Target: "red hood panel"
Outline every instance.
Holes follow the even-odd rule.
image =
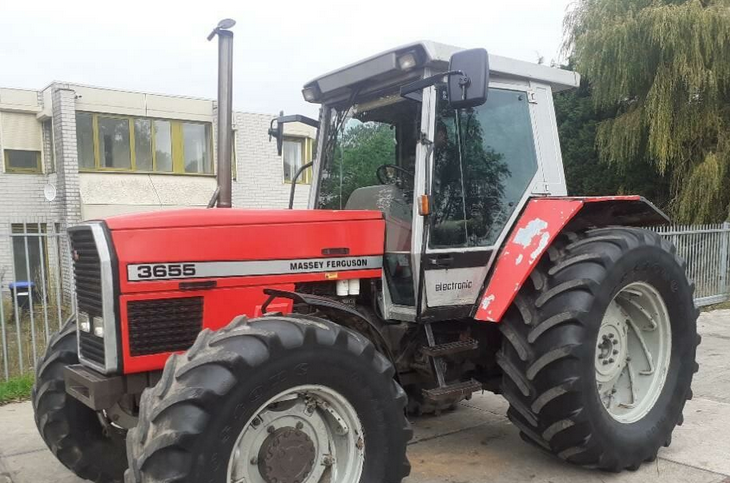
[[[359,220],[383,220],[383,214],[378,211],[368,211],[290,210],[219,209],[189,209],[162,211],[117,216],[106,218],[105,222],[110,229],[115,230],[145,229],[156,228],[173,228],[227,226],[287,224],[300,223],[350,221]]]

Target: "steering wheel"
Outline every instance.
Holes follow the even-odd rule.
[[[399,166],[394,164],[383,164],[376,169],[376,176],[381,184],[392,184],[405,190],[406,180],[408,180],[411,187],[414,185],[414,174]],[[396,173],[388,172],[389,170],[393,170],[405,176],[398,176]]]

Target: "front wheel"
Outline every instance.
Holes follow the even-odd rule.
[[[79,363],[77,344],[76,325],[74,319],[69,319],[61,330],[52,337],[44,355],[38,362],[32,396],[32,402],[36,425],[43,440],[60,462],[80,477],[99,483],[114,483],[122,481],[126,465],[125,431],[111,424],[103,424],[100,415],[65,392],[64,367]]]
[[[129,470],[126,477],[128,482],[156,482],[161,481],[231,483],[235,482],[268,483],[325,483],[400,482],[410,471],[404,452],[412,431],[404,415],[406,395],[394,379],[393,367],[364,337],[326,320],[307,316],[268,316],[255,320],[237,319],[220,332],[203,331],[189,353],[169,359],[158,386],[143,393],[139,424],[128,436]]]
[[[519,428],[523,438],[573,463],[613,471],[638,468],[642,462],[655,459],[660,446],[669,446],[675,425],[682,423],[682,413],[686,400],[691,398],[691,380],[698,367],[695,361],[696,347],[700,339],[695,328],[698,312],[693,303],[693,290],[685,275],[684,263],[676,257],[674,248],[657,234],[638,229],[617,227],[591,230],[586,233],[563,235],[540,262],[529,281],[521,290],[502,324],[504,342],[498,360],[504,372],[502,390],[510,405],[508,416]]]

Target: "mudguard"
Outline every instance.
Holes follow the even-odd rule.
[[[490,322],[499,322],[513,301],[516,295],[540,258],[560,232],[570,223],[571,230],[612,225],[637,226],[649,226],[669,223],[669,218],[652,204],[640,196],[611,196],[609,197],[545,197],[531,199],[516,222],[506,242],[503,246],[473,313],[473,317],[477,320]]]

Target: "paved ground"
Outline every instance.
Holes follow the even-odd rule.
[[[700,319],[700,331],[704,337],[699,356],[701,369],[694,382],[695,398],[686,405],[684,425],[676,430],[671,447],[662,450],[654,463],[644,465],[639,471],[611,474],[574,468],[531,447],[521,441],[516,430],[505,418],[506,405],[500,397],[489,395],[476,397],[454,412],[437,418],[423,418],[415,421],[415,437],[409,450],[414,472],[406,483],[474,483],[495,482],[573,483],[614,482],[629,483],[680,482],[703,483],[730,483],[730,394],[730,309],[703,314]],[[77,483],[81,482],[62,467],[45,447],[34,427],[29,402],[0,407],[0,483]]]

